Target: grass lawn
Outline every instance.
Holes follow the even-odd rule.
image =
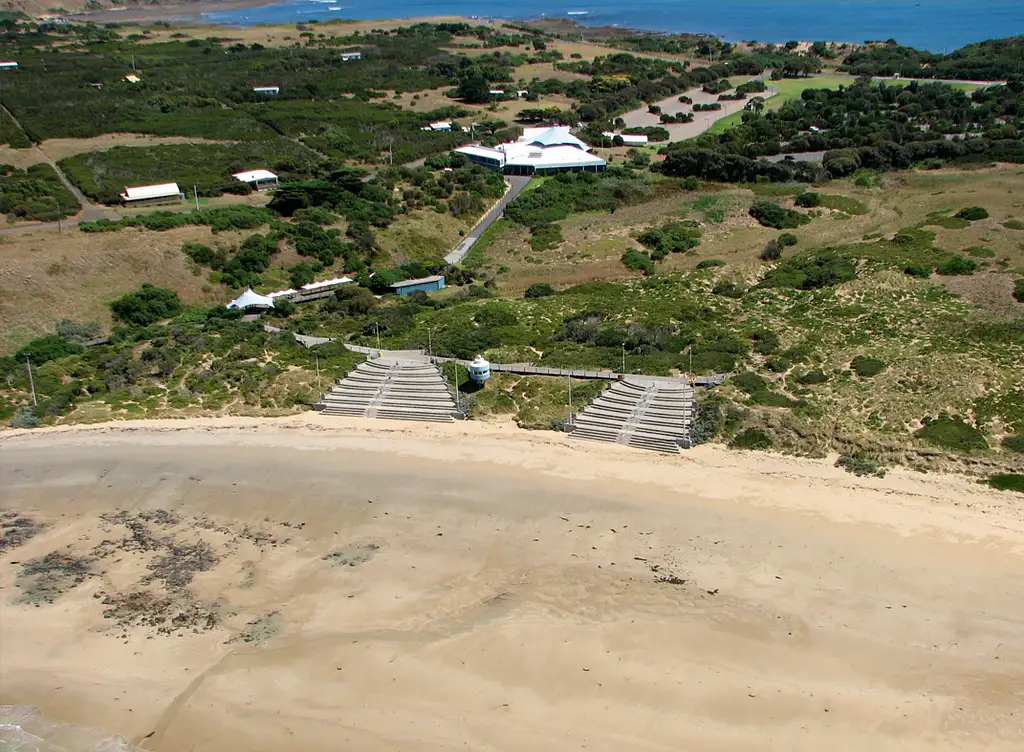
[[[807,78],[772,81],[769,85],[775,89],[777,93],[766,101],[767,109],[778,110],[785,102],[799,98],[802,92],[807,89],[821,88],[833,90],[837,89],[841,86],[848,86],[855,82],[855,77],[841,75],[822,75]],[[716,134],[721,133],[740,123],[743,111],[741,110],[716,121],[711,127],[708,132]]]

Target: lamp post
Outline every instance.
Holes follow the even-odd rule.
[[[621,372],[624,376],[626,369],[625,362],[625,354],[626,352],[625,347],[625,343],[622,343],[621,347],[622,361],[622,368]]]

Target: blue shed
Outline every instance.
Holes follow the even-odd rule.
[[[392,289],[400,296],[406,296],[416,291],[430,292],[439,290],[445,287],[445,276],[437,275],[432,276],[399,282],[392,285]]]

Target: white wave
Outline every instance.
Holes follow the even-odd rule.
[[[4,752],[145,752],[139,748],[131,746],[124,737],[89,727],[79,727],[46,719],[35,707],[19,705],[1,705],[0,710],[0,749]]]

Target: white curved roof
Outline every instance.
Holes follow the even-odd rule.
[[[260,295],[254,292],[249,288],[235,300],[227,304],[226,308],[230,309],[232,308],[245,309],[249,307],[274,307],[274,301],[268,296]]]
[[[232,174],[233,176],[240,181],[248,183],[249,182],[277,179],[278,176],[271,172],[265,169],[258,169],[254,170]]]
[[[583,141],[572,135],[568,126],[551,126],[544,128],[524,128],[524,134],[519,140],[524,143],[535,144],[544,147],[549,147],[563,145],[570,145],[585,150],[590,148]]]

